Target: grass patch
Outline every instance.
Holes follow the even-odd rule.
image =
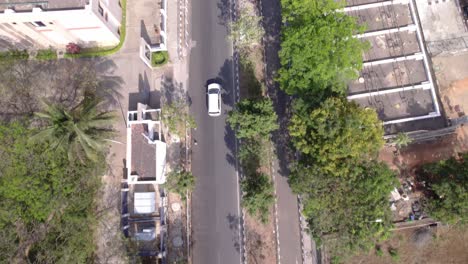
[[[35,58],[38,60],[50,60],[57,59],[57,55],[56,50],[55,50],[51,48],[50,49],[44,50],[39,50]]]
[[[27,60],[29,57],[29,53],[25,50],[9,50],[11,51],[0,52],[0,59],[1,61],[12,60]]]
[[[120,41],[118,45],[112,48],[105,48],[97,47],[85,49],[82,49],[81,53],[77,54],[67,54],[69,53],[64,54],[64,58],[69,58],[98,57],[111,55],[115,53],[120,50],[123,45],[124,42],[126,37],[126,16],[127,0],[123,0],[121,1],[122,11],[122,15],[120,31]]]
[[[151,58],[151,63],[153,67],[160,66],[161,66],[167,63],[168,61],[168,52],[166,51],[159,51],[157,52],[153,52]]]

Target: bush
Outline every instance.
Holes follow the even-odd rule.
[[[184,170],[177,169],[175,170],[170,172],[167,176],[167,180],[164,186],[172,192],[179,194],[183,200],[185,200],[187,192],[191,192],[194,189],[195,185],[195,178],[192,173]]]
[[[157,67],[155,66],[160,66],[166,64],[168,61],[168,52],[166,51],[159,51],[157,52],[153,52],[151,56],[151,62],[152,66]]]
[[[390,248],[388,251],[393,261],[398,262],[400,260],[400,256],[397,249],[393,248]]]
[[[376,255],[380,257],[384,256],[383,255],[383,251],[381,247],[379,246],[377,247],[376,248]]]
[[[81,51],[81,47],[78,45],[74,43],[70,43],[66,45],[66,53],[71,54],[79,54]]]
[[[54,51],[51,47],[50,49],[44,50],[40,50],[37,52],[36,59],[40,60],[44,60],[57,59],[57,54],[55,49]]]
[[[437,220],[451,224],[462,223],[466,223],[466,215],[468,215],[468,154],[464,154],[458,159],[454,158],[424,165],[417,173],[418,180],[426,182],[427,189],[426,194],[428,200],[427,209],[430,215]]]

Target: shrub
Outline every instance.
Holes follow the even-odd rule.
[[[194,189],[195,185],[195,178],[191,172],[179,169],[170,172],[167,176],[167,180],[164,186],[172,192],[179,194],[184,201],[186,198],[186,192],[190,192]]]
[[[78,45],[74,43],[70,43],[66,45],[66,53],[71,54],[79,54],[81,51],[81,47]]]
[[[400,256],[397,249],[395,248],[390,248],[388,251],[393,261],[398,262],[400,260]]]
[[[376,255],[380,257],[384,256],[383,255],[383,251],[381,247],[379,246],[377,246],[376,249]]]
[[[155,66],[160,66],[166,64],[168,61],[168,52],[166,51],[159,51],[157,52],[153,52],[151,56],[151,62],[152,66],[157,67]]]

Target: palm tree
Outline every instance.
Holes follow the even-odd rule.
[[[398,149],[405,147],[411,143],[412,141],[412,139],[405,133],[398,133],[394,140],[393,140],[395,144]]]
[[[106,139],[115,133],[111,128],[111,124],[114,119],[113,113],[108,111],[99,111],[98,108],[102,101],[91,96],[86,96],[78,105],[70,110],[59,104],[45,103],[46,106],[43,112],[34,113],[39,117],[45,120],[49,124],[30,139],[34,141],[45,141],[49,142],[51,149],[54,150],[59,149],[67,152],[69,160],[72,161],[77,159],[83,163],[88,159],[92,161],[97,161],[100,153],[104,152]]]

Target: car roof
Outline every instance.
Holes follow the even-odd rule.
[[[208,97],[208,110],[210,113],[214,112],[218,112],[220,109],[220,107],[218,103],[219,98],[219,94],[209,94]]]

